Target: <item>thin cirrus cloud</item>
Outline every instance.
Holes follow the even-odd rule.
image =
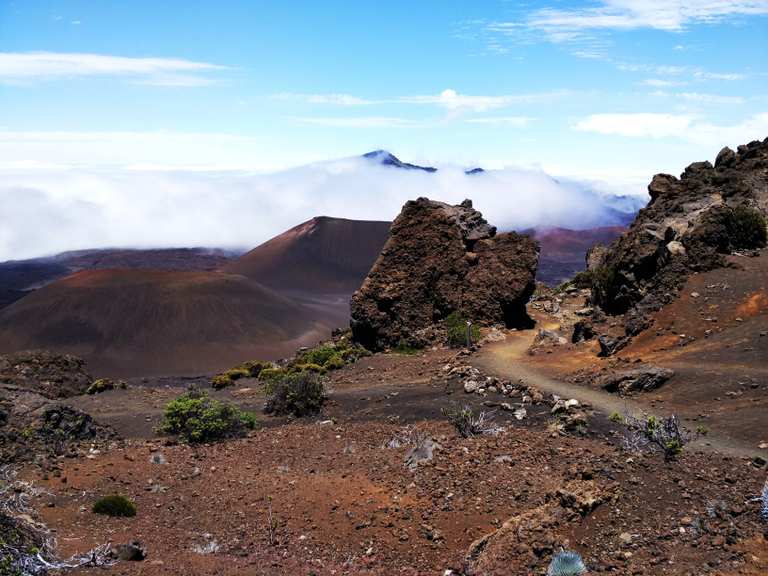
[[[215,80],[209,75],[227,69],[225,66],[204,62],[199,62],[178,58],[140,57],[130,57],[88,53],[26,52],[1,52],[0,57],[0,82],[11,83],[27,83],[45,80],[90,77],[118,77],[145,84],[164,86],[200,86],[210,84]]]
[[[733,16],[768,14],[768,1],[763,0],[604,0],[596,6],[572,9],[546,8],[535,11],[528,15],[522,23],[516,23],[530,30],[542,32],[551,42],[562,42],[578,39],[586,33],[602,30],[628,30],[646,28],[672,32],[676,32],[684,29],[691,24],[716,22]]]
[[[444,90],[438,94],[424,95],[410,95],[380,99],[371,99],[340,93],[313,94],[285,92],[272,95],[274,99],[312,104],[318,104],[342,106],[359,106],[393,104],[428,105],[438,106],[451,112],[483,112],[500,109],[519,104],[543,102],[566,96],[572,92],[565,90],[555,90],[546,92],[497,95],[466,95],[449,88]]]
[[[380,116],[342,117],[307,117],[295,116],[290,118],[293,122],[303,125],[329,127],[354,128],[412,128],[421,126],[425,123],[398,117]]]

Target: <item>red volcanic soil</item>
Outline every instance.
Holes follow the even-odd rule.
[[[537,279],[549,285],[556,285],[571,278],[578,272],[585,269],[585,258],[587,250],[596,244],[608,244],[620,236],[626,229],[620,226],[610,226],[579,230],[560,228],[540,229],[526,232],[531,234],[539,241],[541,249]]]
[[[242,360],[254,358],[277,358],[328,335],[331,329],[344,323],[348,313],[344,302],[329,302],[324,306],[311,307],[279,294],[243,276],[218,272],[195,272],[118,269],[80,272],[46,286],[0,312],[0,352],[42,348],[83,356],[97,375],[125,376],[132,375],[200,373],[222,369]]]
[[[237,260],[223,267],[225,271],[243,275],[269,287],[280,291],[351,294],[359,287],[379,254],[389,235],[390,222],[380,221],[362,221],[325,217],[316,217],[287,231],[252,250]]]
[[[63,263],[73,269],[137,268],[142,269],[175,270],[202,271],[218,269],[236,257],[238,253],[219,249],[199,248],[165,248],[163,249],[105,249],[87,250],[63,253],[56,256],[56,261]]]

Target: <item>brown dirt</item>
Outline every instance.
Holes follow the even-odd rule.
[[[95,375],[118,377],[164,374],[196,374],[224,369],[247,358],[259,357],[274,359],[290,354],[299,346],[310,345],[329,335],[332,329],[343,324],[348,314],[348,305],[344,299],[328,298],[324,307],[279,294],[243,276],[222,273],[125,269],[84,271],[50,284],[0,311],[0,351],[41,348],[74,354],[86,359]]]
[[[457,401],[480,405],[495,398],[464,394],[459,381],[445,377],[443,366],[456,355],[452,350],[433,350],[417,355],[379,354],[332,373],[330,401],[322,415],[301,422],[258,416],[265,426],[245,439],[200,446],[179,445],[155,437],[152,430],[164,404],[194,379],[133,379],[128,390],[77,398],[75,403],[129,438],[102,451],[58,461],[52,475],[29,466],[25,474],[50,491],[35,502],[45,522],[56,531],[62,556],[82,551],[107,540],[118,543],[139,538],[150,554],[144,563],[123,562],[109,569],[81,570],[93,574],[198,574],[437,575],[449,568],[460,570],[470,544],[512,517],[538,508],[571,479],[589,474],[603,484],[621,486],[614,502],[601,505],[592,514],[564,519],[522,547],[509,563],[489,569],[488,576],[543,574],[550,554],[561,545],[579,550],[593,570],[635,575],[689,575],[709,561],[708,574],[757,576],[768,561],[768,555],[758,519],[757,502],[746,501],[758,492],[766,474],[743,459],[691,453],[668,465],[657,455],[630,457],[618,449],[611,430],[601,425],[584,437],[552,436],[547,427],[549,406],[531,407],[531,417],[519,423],[502,411],[493,416],[507,428],[500,436],[460,439],[440,414],[440,408]],[[383,445],[410,422],[441,444],[434,461],[412,473],[404,464],[405,447],[390,450]],[[134,519],[109,519],[89,512],[94,499],[112,493],[126,494],[137,502],[139,513]],[[213,395],[256,410],[264,398],[252,380]],[[194,548],[215,541],[219,548],[214,554],[200,554]],[[680,533],[688,518],[702,529]],[[633,544],[621,544],[618,534],[632,532]],[[165,456],[166,465],[150,462],[156,451]],[[713,504],[722,517],[707,515]],[[275,527],[270,536],[270,507]]]

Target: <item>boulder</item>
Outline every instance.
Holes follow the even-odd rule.
[[[623,348],[629,343],[629,339],[626,337],[615,337],[604,335],[600,335],[598,338],[598,343],[600,347],[600,350],[598,354],[599,357],[607,357],[611,356]]]
[[[633,368],[611,372],[600,378],[599,383],[602,388],[609,392],[618,392],[624,394],[635,392],[644,392],[657,389],[670,379],[674,374],[673,370],[650,365],[642,365]]]
[[[592,322],[586,319],[577,321],[574,325],[573,331],[571,339],[572,343],[576,343],[592,339],[595,335],[594,328]]]
[[[354,339],[370,349],[377,350],[404,342],[415,345],[422,345],[435,335],[434,327],[455,311],[473,322],[483,324],[503,324],[510,328],[531,325],[524,306],[535,289],[535,275],[538,262],[538,245],[530,237],[514,233],[497,234],[468,199],[456,206],[423,198],[406,203],[391,228],[389,239],[360,289],[354,294],[351,304],[351,326]]]

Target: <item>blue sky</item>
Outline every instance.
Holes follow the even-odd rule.
[[[480,2],[436,1],[414,2],[149,2],[134,0],[130,2],[64,1],[0,1],[0,178],[11,175],[15,186],[35,186],[58,171],[90,181],[98,174],[118,178],[141,171],[231,172],[269,171],[386,148],[407,161],[536,169],[553,176],[592,180],[627,193],[641,193],[654,172],[680,172],[689,162],[714,158],[720,147],[768,137],[768,0],[598,0],[594,2]]]

